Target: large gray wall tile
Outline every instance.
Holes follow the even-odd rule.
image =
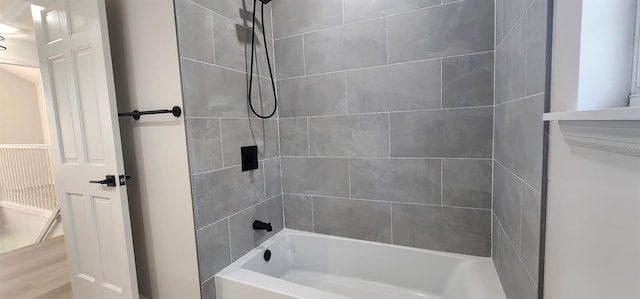
[[[290,229],[291,229],[313,232],[312,196],[288,194],[283,194],[283,199],[285,219],[285,226]]]
[[[430,204],[441,204],[441,163],[439,159],[430,160],[426,159],[350,159],[351,191],[351,196],[355,198],[372,199],[396,202],[404,202]]]
[[[279,119],[280,141],[280,150],[282,156],[309,156],[309,151],[308,128],[307,118],[293,118],[289,119]]]
[[[522,238],[520,255],[525,266],[536,284],[538,283],[538,272],[539,260],[540,238],[541,194],[536,191],[527,185],[523,183],[522,200]]]
[[[391,157],[434,157],[457,158],[488,158],[492,157],[493,131],[493,108],[467,108],[449,110],[395,113],[391,113]]]
[[[443,59],[442,80],[442,105],[447,108],[456,107],[483,106],[488,106],[493,105],[494,97],[493,89],[494,65],[494,55],[493,52],[461,56]]]
[[[275,59],[276,63],[275,66],[277,77],[279,79],[299,76],[303,76],[305,74],[304,69],[303,38],[302,36],[294,36],[292,37],[275,41],[274,45]]]
[[[387,56],[386,23],[384,19],[377,19],[375,20],[343,26],[331,29],[305,34],[304,39],[305,65],[307,74],[314,74],[326,72],[344,70],[363,67],[382,65],[387,64]]]
[[[216,64],[248,73],[250,69],[251,53],[251,29],[237,24],[217,14],[213,14],[214,41],[215,49],[215,58]],[[255,39],[256,53],[254,57],[254,74],[259,74],[265,77],[269,77],[269,72],[264,49],[265,45],[263,40],[262,35],[256,35]],[[267,44],[270,56],[274,53],[272,41],[267,38]]]
[[[442,180],[442,193],[444,205],[466,207],[492,209],[492,160],[453,160],[443,159]]]
[[[231,235],[231,245],[232,259],[235,261],[284,228],[283,217],[282,196],[277,196],[232,216],[229,219],[229,227]],[[265,231],[257,231],[252,228],[252,224],[256,219],[264,222],[271,223],[273,231],[269,232]]]
[[[203,283],[202,283],[201,287],[202,295],[202,299],[216,299],[216,295],[215,278],[212,278],[207,281]]]
[[[505,0],[503,4],[503,10],[502,8],[503,18],[503,31],[505,35],[511,30],[512,30],[518,20],[520,20],[530,4],[534,0]]]
[[[347,99],[349,113],[384,112],[428,109],[441,107],[441,63],[437,60],[428,61],[371,68],[347,72]]]
[[[245,74],[211,65],[185,59],[181,59],[182,80],[185,111],[185,116],[196,117],[213,117],[217,116],[234,117],[247,117],[247,99],[246,93],[247,79]]]
[[[493,50],[494,46],[494,0],[475,0],[473,1],[462,1],[418,11],[388,17],[388,30],[389,62],[401,62],[456,55]]]
[[[179,40],[178,44],[181,57],[185,57],[213,63],[214,62],[213,37],[213,31],[210,11],[189,1],[176,1],[176,13],[178,36]]]
[[[265,188],[266,198],[271,198],[282,193],[281,166],[280,157],[269,159],[264,161],[265,183]]]
[[[310,150],[312,156],[346,156],[369,157],[389,157],[389,126],[388,115],[384,114],[376,114],[374,115],[356,115],[325,117],[315,117],[309,118],[309,130]]]
[[[218,272],[231,263],[229,239],[229,230],[228,221],[225,219],[213,224],[212,224],[200,229],[196,232],[198,256],[198,261],[200,272],[200,277],[201,281],[207,280],[213,276]]]
[[[365,20],[372,18],[384,16],[427,7],[440,4],[440,0],[397,0],[393,1],[383,0],[344,0],[344,18],[346,23],[348,23]]]
[[[487,210],[417,205],[393,203],[393,230],[394,244],[437,250],[483,256],[491,256],[491,211]]]
[[[545,88],[546,76],[545,72],[546,68],[545,58],[546,56],[547,4],[547,0],[536,0],[527,12],[527,29],[526,38],[527,42],[526,59],[526,94],[529,95],[544,92]]]
[[[276,38],[280,38],[298,34],[341,25],[343,17],[342,12],[342,0],[280,0],[273,2],[274,29]]]
[[[220,120],[215,118],[191,118],[186,120],[186,126],[189,155],[190,169],[192,174],[221,168],[223,167],[222,158],[222,149],[220,131]]]
[[[496,267],[501,283],[506,295],[510,299],[533,299],[537,298],[537,289],[526,270],[518,255],[501,226],[498,222],[498,242],[497,246],[494,250],[495,259],[497,259]]]
[[[253,0],[193,0],[193,2],[208,8],[217,13],[231,20],[236,23],[244,26],[250,28],[252,25]],[[271,5],[265,5],[265,30],[268,37],[272,37],[271,26]],[[257,21],[256,26],[256,32],[262,33],[261,21],[260,20],[261,5],[259,1],[256,17]]]
[[[222,135],[224,159],[225,167],[241,164],[241,146],[248,146],[257,145],[258,149],[259,159],[266,159],[276,157],[279,153],[278,130],[277,120],[273,119],[264,120],[258,119],[222,119]]]
[[[496,104],[503,103],[511,100],[518,99],[524,96],[525,88],[525,62],[526,40],[526,32],[524,22],[520,21],[513,30],[505,38],[501,45],[496,49],[495,78],[495,92],[496,96],[495,100]]]
[[[325,196],[348,197],[349,193],[348,178],[348,160],[345,158],[313,158],[291,157],[282,157],[283,184],[284,193],[304,194]]]
[[[495,5],[495,35],[496,35],[495,39],[495,43],[496,47],[502,42],[505,32],[504,31],[504,1],[506,0],[496,0]]]
[[[494,200],[494,212],[503,226],[508,236],[518,251],[520,250],[521,238],[521,211],[522,207],[521,190],[522,181],[510,173],[503,167],[499,163],[494,163],[494,180],[493,184]]]
[[[365,240],[389,243],[391,242],[391,203],[319,197],[313,197],[314,225],[315,232],[320,233]]]
[[[253,205],[265,199],[263,174],[261,162],[260,169],[255,171],[242,172],[240,166],[223,169],[193,176],[192,181],[194,209],[196,228],[200,228],[229,216]]]
[[[330,74],[291,79],[279,80],[277,85],[280,104],[279,107],[279,117],[285,117],[314,116],[323,115],[346,114],[346,91],[344,73]]]
[[[542,115],[544,111],[544,95],[543,94],[496,106],[495,151],[495,159],[538,190],[541,190],[542,172],[542,152],[543,126]]]

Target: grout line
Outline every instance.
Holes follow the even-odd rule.
[[[395,111],[373,112],[364,112],[349,114],[341,114],[321,115],[299,116],[281,117],[281,119],[309,118],[341,117],[358,116],[365,115],[374,115],[392,113],[390,114],[405,113],[430,112],[435,111],[463,110],[468,109],[484,109],[493,108],[493,105],[489,105],[485,106],[479,106],[461,107],[441,108],[437,108],[417,110]]]
[[[503,168],[507,170],[509,173],[517,178],[521,181],[527,186],[532,189],[537,193],[540,194],[541,192],[539,191],[528,183],[528,182],[516,174],[511,170],[505,166],[499,161],[494,159],[494,161],[498,164]]]
[[[350,158],[347,158],[348,174],[348,182],[349,198],[352,198],[351,183],[351,173]]]
[[[468,56],[485,54],[494,52],[494,50],[489,50],[469,53],[438,57],[428,58],[424,59],[410,60],[412,61],[399,62],[384,64],[362,67],[341,70],[307,74],[305,66],[305,75],[299,76],[293,76],[285,78],[278,79],[278,81],[282,81],[296,79],[300,79],[312,76],[319,76],[324,75],[335,74],[345,72],[355,71],[395,66],[410,64],[425,62],[434,61],[444,59],[460,57]],[[306,62],[305,52],[303,49],[303,59],[304,57]],[[303,38],[303,48],[305,47]]]
[[[217,224],[232,217],[251,209],[256,207],[257,206],[265,203],[270,200],[274,199],[282,195],[283,194],[279,194],[279,195],[274,196],[256,203],[250,206],[232,214],[226,217],[209,224],[206,225],[198,229],[196,229],[196,231],[200,231],[204,229]],[[289,194],[294,194],[292,193],[286,193]]]
[[[231,228],[230,221],[230,217],[232,216],[230,216],[226,218],[227,222],[228,229],[228,233],[229,249],[229,254],[231,262],[233,263],[233,253],[231,249],[231,235],[230,226]]]
[[[545,92],[541,92],[535,94],[529,95],[519,98],[511,100],[501,103],[495,105],[496,107],[499,106],[516,102],[529,99],[542,95],[544,95]]]
[[[385,33],[386,51],[386,65],[389,65],[389,43],[388,24],[388,17],[385,16]]]
[[[391,142],[391,113],[389,113],[387,114],[388,120],[388,157],[391,158],[392,154],[391,147],[392,149]]]
[[[205,280],[200,284],[201,286],[201,287],[206,283],[212,279],[214,279],[216,275],[217,274],[213,274],[213,275]]]
[[[523,23],[524,29],[524,80],[524,84],[523,93],[526,97],[527,93],[527,67],[528,61],[527,56],[529,51],[528,50],[528,33],[527,35],[528,29],[528,10],[529,9],[525,10],[524,15],[522,16],[524,24]],[[532,5],[534,1],[532,1]]]
[[[214,27],[213,16],[213,11],[211,11],[210,16],[211,20],[210,20],[212,31],[212,37],[213,55],[213,60],[215,64],[217,61],[215,46],[216,42],[215,41],[215,36],[216,36]]]
[[[310,138],[310,128],[309,119],[308,117],[304,119],[306,119],[307,127],[307,138],[308,152],[308,156],[311,156]]]
[[[312,227],[311,231],[315,233],[315,222],[314,201],[313,196],[310,196],[304,195],[305,197],[309,197],[309,198],[311,202],[311,209],[312,223]]]
[[[383,18],[392,17],[404,14],[407,14],[424,10],[427,10],[439,7],[453,4],[462,2],[465,0],[457,0],[459,1],[454,1],[446,3],[438,4],[433,5],[410,10],[386,15],[385,16],[375,17],[363,20],[346,23],[341,24],[319,29],[307,31],[303,33],[299,33],[293,34],[287,36],[275,38],[274,35],[275,40],[279,40],[293,37],[301,35],[315,33],[327,30],[330,30],[351,25],[363,23],[381,19]]]
[[[390,217],[391,223],[390,227],[391,231],[391,244],[394,244],[393,223],[393,203],[390,203]]]
[[[441,205],[444,206],[444,195],[443,197],[444,181],[443,173],[444,165],[444,159],[440,159],[440,172],[441,178],[440,183],[441,189],[440,187]]]
[[[461,206],[447,205],[434,204],[424,203],[402,202],[398,201],[392,201],[371,199],[357,198],[351,197],[349,198],[345,197],[322,195],[316,195],[300,193],[289,192],[284,193],[285,194],[301,196],[312,197],[316,197],[333,199],[344,200],[351,200],[368,202],[379,203],[387,203],[403,205],[420,206],[425,206],[432,207],[462,209],[482,211],[486,211],[491,212],[490,208],[482,208]]]
[[[297,76],[300,77],[305,77],[307,74],[306,65],[305,40],[304,35],[301,36],[302,42],[302,53],[303,63],[302,61],[303,69],[303,76]],[[279,80],[277,81],[289,79],[288,78],[284,78]],[[288,77],[291,78],[295,78],[295,76],[293,77]]]
[[[214,14],[222,18],[226,21],[233,23],[234,25],[238,25],[243,27],[248,30],[252,29],[249,25],[245,25],[234,20],[214,10],[197,3],[192,0],[186,0],[190,3],[203,9],[207,10],[213,14]],[[256,35],[266,35],[266,32],[259,33],[260,29],[261,31],[261,26],[255,26],[258,31],[257,30]],[[273,41],[273,36],[271,37],[267,36],[268,39],[272,39]],[[250,22],[247,20],[243,20],[248,22]],[[272,27],[273,25],[273,20],[272,22]],[[273,34],[273,29],[272,32]]]
[[[498,236],[493,236],[494,228],[493,214],[495,213],[494,207],[495,187],[495,165],[496,135],[496,82],[496,75],[497,51],[494,51],[493,56],[493,63],[494,61],[493,70],[493,106],[492,135],[493,140],[492,144],[491,177],[491,209],[492,213],[491,230],[491,236],[492,234],[491,243],[491,251],[492,257],[497,256],[494,251],[498,248],[493,248],[494,240]],[[494,21],[494,46],[497,37],[495,28],[497,23],[497,13]]]
[[[348,115],[349,115],[348,102],[348,89],[347,74],[348,73],[344,72],[344,77],[345,95],[345,114]]]
[[[248,75],[249,73],[248,72],[239,70],[224,66],[213,63],[200,60],[193,58],[192,58],[181,56],[180,59],[183,59],[189,61],[208,65],[235,72],[240,73],[244,75]],[[256,77],[263,79],[270,80],[270,78],[254,74],[253,76]]]
[[[536,1],[531,1],[531,2],[523,12],[521,15],[519,15],[514,24],[504,35],[503,33],[502,39],[499,44],[495,47],[496,50],[504,43],[507,38],[511,33],[517,26],[520,21],[521,21],[523,16],[527,13],[529,9],[535,2]],[[503,22],[504,24],[504,19]],[[508,1],[510,0],[506,0]]]
[[[525,185],[524,184],[521,180],[520,183],[520,204],[519,227],[519,232],[520,238],[519,243],[520,241],[518,255],[521,255],[522,249],[522,228],[523,220],[522,222],[523,212],[523,208],[524,210],[523,203],[523,190]]]
[[[266,179],[266,174],[267,176],[266,168],[266,164],[264,160],[262,162],[262,167],[261,167],[263,178],[263,185],[264,199],[267,200],[268,194],[267,196]],[[266,138],[265,139],[266,141]]]
[[[401,157],[393,156],[389,157],[383,156],[372,157],[358,156],[291,156],[285,155],[280,158],[294,158],[317,159],[345,159],[349,158],[354,159],[364,159],[393,160],[438,160],[442,159],[455,160],[471,160],[492,161],[492,158],[460,158],[438,157]]]
[[[224,147],[223,138],[222,123],[222,119],[218,118],[219,129],[220,137],[221,154],[222,162],[223,170],[225,166],[224,159]]]
[[[496,219],[498,223],[498,229],[499,229],[503,232],[507,239],[509,244],[516,254],[518,260],[527,273],[529,278],[537,289],[537,284],[530,273],[518,251],[516,249],[511,239],[506,232],[506,231],[496,214],[495,220]]]

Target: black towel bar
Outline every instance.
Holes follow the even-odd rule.
[[[118,114],[119,117],[131,117],[135,120],[139,120],[143,114],[144,115],[161,114],[170,113],[174,115],[176,117],[180,117],[182,114],[182,110],[179,106],[175,106],[171,109],[155,110],[145,111],[141,111],[135,110],[131,112],[121,113]]]

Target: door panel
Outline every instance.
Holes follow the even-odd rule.
[[[108,175],[119,176],[124,174],[124,170],[112,70],[104,0],[33,0],[32,13],[35,25],[47,108],[52,139],[53,159],[57,190],[62,216],[74,297],[79,298],[138,298],[126,185],[110,186],[89,183],[90,180],[103,180]]]

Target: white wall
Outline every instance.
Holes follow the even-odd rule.
[[[127,174],[134,177],[128,187],[140,293],[149,298],[200,298],[200,292],[195,235],[187,154],[184,118],[177,119],[170,115],[148,116],[136,123],[127,118],[120,121]],[[176,105],[182,106],[181,85],[177,47],[175,20],[172,0],[107,0],[109,26],[119,111],[165,109]]]
[[[1,44],[7,47],[6,51],[1,52],[0,57],[0,63],[4,63],[11,64],[28,66],[33,67],[39,67],[39,63],[37,51],[37,47],[34,40],[21,39],[15,38],[8,38]]]
[[[636,0],[603,1],[599,0],[564,0],[555,1],[553,55],[553,71],[552,96],[564,99],[553,103],[551,108],[552,112],[603,109],[627,106],[632,71],[636,5]]]
[[[0,69],[0,144],[40,144],[44,143],[43,130],[40,114],[40,107],[38,94],[38,90],[34,84],[7,71]]]
[[[552,122],[549,173],[549,189],[547,213],[546,253],[545,272],[545,299],[575,299],[594,298],[623,299],[640,298],[640,158],[592,149],[577,147],[570,147],[565,140],[557,122]],[[637,125],[636,136],[640,136],[640,125]]]

